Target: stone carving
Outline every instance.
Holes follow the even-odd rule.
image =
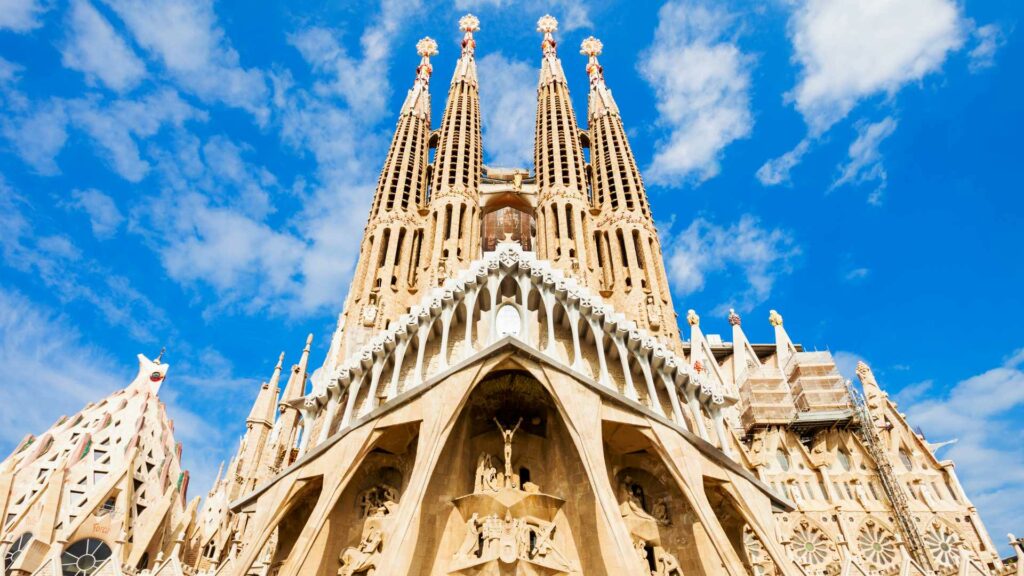
[[[700,322],[700,318],[698,314],[692,309],[687,311],[686,318],[689,325],[694,327],[699,326]]]
[[[963,545],[959,536],[950,528],[938,522],[934,522],[928,531],[922,536],[926,547],[938,565],[944,569],[959,566]]]
[[[480,557],[482,551],[480,544],[482,528],[482,523],[477,513],[474,512],[467,523],[467,534],[460,549],[455,553],[455,559],[472,556]]]
[[[634,483],[633,478],[627,475],[620,484],[619,491],[620,509],[622,512],[623,516],[633,515],[644,519],[655,520],[657,519],[647,512],[644,507],[642,487]]]
[[[871,565],[872,569],[881,570],[896,566],[899,548],[895,536],[873,520],[868,519],[864,524],[857,538],[857,542],[860,553]]]
[[[383,534],[380,528],[371,527],[358,546],[346,548],[340,555],[341,566],[337,572],[337,576],[352,576],[357,572],[366,571],[366,576],[373,576],[376,571],[376,567],[383,545]]]
[[[815,565],[821,565],[827,563],[833,557],[834,546],[822,532],[822,531],[803,519],[793,533],[790,543],[791,550],[799,563],[806,566]]]
[[[482,453],[478,458],[474,490],[475,493],[488,492],[496,492],[501,488],[497,479],[497,469],[493,466],[491,454],[486,453]]]
[[[362,518],[375,517],[381,517],[391,514],[397,508],[397,504],[399,497],[398,490],[387,484],[383,483],[366,490],[360,495],[358,500],[360,509],[360,514]]]
[[[513,478],[511,460],[513,436],[524,420],[520,417],[515,427],[510,430],[505,429],[495,416],[494,420],[498,427],[504,442],[504,481],[506,487],[515,487],[516,480]]]
[[[782,315],[775,310],[770,310],[769,317],[769,323],[774,327],[781,327],[783,324],[783,319]]]
[[[655,547],[655,561],[656,569],[652,572],[652,576],[683,576],[681,567],[675,556],[667,551],[660,547]]]
[[[653,505],[651,514],[660,525],[667,525],[671,524],[671,519],[669,511],[669,498],[666,496],[661,496]]]
[[[646,295],[646,311],[649,327],[653,330],[659,330],[662,322],[662,316],[659,308],[653,295]]]

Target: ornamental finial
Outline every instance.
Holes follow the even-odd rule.
[[[872,385],[877,386],[877,382],[871,368],[863,361],[859,359],[855,370],[858,377],[862,384],[863,385]]]
[[[438,54],[438,46],[436,41],[429,37],[425,37],[417,42],[416,47],[417,52],[421,57],[421,61],[416,70],[416,82],[425,86],[429,85],[429,80],[432,73],[432,66],[429,61],[429,58]]]
[[[589,57],[586,70],[590,79],[592,87],[596,87],[603,82],[603,68],[597,60],[597,56],[601,54],[603,49],[603,43],[592,35],[582,41],[580,53]]]
[[[552,15],[546,14],[539,19],[537,23],[537,31],[542,33],[544,36],[541,47],[544,55],[553,57],[557,55],[556,51],[557,43],[554,39],[552,33],[558,30],[558,22]]]
[[[166,350],[166,347],[162,347],[157,357],[155,359],[153,363],[158,365],[162,364],[162,358]]]
[[[729,310],[728,321],[731,326],[741,326],[741,317],[735,311],[735,310],[730,308]]]
[[[601,54],[603,49],[603,44],[600,40],[593,36],[590,36],[582,41],[580,53],[589,57],[595,57]]]
[[[428,58],[438,54],[438,46],[437,42],[428,36],[419,40],[416,45],[417,54],[424,58]]]
[[[687,315],[686,317],[687,321],[690,326],[699,326],[700,318],[693,309],[687,310]]]
[[[781,327],[783,324],[783,319],[782,315],[775,310],[770,310],[769,318],[769,322],[772,326],[777,327]]]
[[[475,48],[475,41],[473,37],[473,33],[479,30],[479,19],[475,16],[471,14],[467,14],[459,19],[459,28],[465,33],[461,44],[462,48],[462,56],[473,56]]]

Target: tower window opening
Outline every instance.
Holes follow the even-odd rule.
[[[570,204],[566,204],[565,207],[566,227],[567,235],[568,239],[572,240],[575,239],[574,221],[573,220],[572,207]]]
[[[448,204],[445,208],[444,225],[444,237],[446,240],[451,239],[452,215],[452,205]]]

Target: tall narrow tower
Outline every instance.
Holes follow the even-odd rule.
[[[596,58],[604,47],[598,39],[590,37],[583,41],[580,52],[589,57],[587,69],[590,80],[588,107],[588,124],[591,140],[594,203],[601,212],[596,220],[593,242],[598,250],[598,266],[602,272],[600,287],[602,293],[610,296],[618,309],[643,311],[635,316],[637,322],[667,342],[677,342],[678,330],[657,232],[653,222],[642,179],[628,141],[619,110],[604,80],[603,69]]]
[[[408,306],[409,296],[418,290],[421,247],[424,232],[418,211],[425,203],[429,160],[430,112],[429,82],[432,70],[429,58],[437,53],[437,43],[427,36],[415,45],[421,58],[414,83],[402,107],[388,154],[380,175],[369,218],[346,312],[349,317],[345,319],[346,337],[340,353],[358,346],[369,332],[381,328]]]
[[[461,55],[457,62],[450,88],[440,131],[431,184],[429,224],[427,228],[431,235],[430,257],[425,262],[435,286],[464,265],[476,258],[479,244],[479,187],[482,168],[481,131],[478,86],[473,32],[479,30],[479,21],[474,15],[465,15],[458,23],[464,33]]]
[[[596,256],[591,257],[592,243],[587,240],[591,230],[585,162],[579,131],[553,33],[557,30],[557,20],[548,14],[538,20],[537,30],[543,34],[542,49],[543,54],[538,89],[534,158],[538,191],[536,217],[538,224],[538,256],[577,276],[593,274]]]

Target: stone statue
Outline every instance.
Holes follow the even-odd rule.
[[[646,295],[646,312],[649,326],[653,330],[659,330],[662,322],[662,316],[658,307],[654,295]]]
[[[337,571],[337,576],[353,576],[357,571],[370,570],[366,576],[371,576],[375,570],[382,546],[384,536],[379,528],[371,528],[368,534],[363,539],[357,547],[346,548],[340,555],[341,566]]]
[[[682,576],[683,574],[681,567],[677,559],[672,554],[660,547],[655,548],[656,569],[653,576]]]
[[[643,507],[642,503],[637,495],[633,492],[633,479],[627,475],[620,485],[620,510],[624,516],[631,515],[635,515],[645,519],[656,520]]]
[[[664,496],[655,502],[652,508],[652,515],[659,524],[663,525],[667,525],[671,523],[668,505],[668,500],[667,496]]]
[[[479,556],[481,551],[480,548],[480,536],[482,528],[482,524],[477,513],[473,513],[467,524],[467,535],[462,545],[455,555],[455,558],[464,558],[473,555]]]
[[[504,441],[504,473],[506,486],[511,486],[512,480],[512,465],[511,461],[512,447],[512,441],[515,433],[519,428],[523,420],[520,416],[516,426],[510,430],[505,429],[495,416],[494,420],[500,431]]]
[[[492,463],[491,455],[485,452],[480,454],[477,465],[474,492],[478,493],[491,491],[496,492],[500,489],[496,480],[497,472]]]

